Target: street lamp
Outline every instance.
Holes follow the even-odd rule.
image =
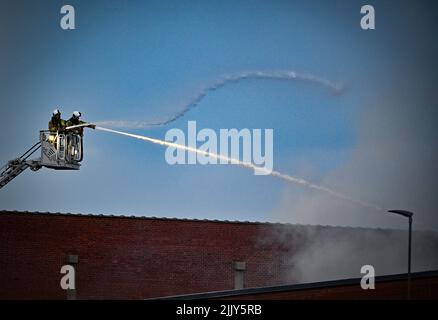
[[[411,251],[412,231],[412,219],[413,213],[409,211],[403,210],[388,210],[388,212],[400,215],[408,218],[409,220],[409,234],[408,255],[408,299],[410,299],[411,278]]]

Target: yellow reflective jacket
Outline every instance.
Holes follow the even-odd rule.
[[[65,130],[66,124],[65,120],[64,120],[60,118],[59,119],[52,117],[48,124],[48,129],[52,132],[62,132]]]

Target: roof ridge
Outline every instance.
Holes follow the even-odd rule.
[[[41,215],[66,216],[99,218],[114,218],[127,219],[150,220],[184,221],[189,222],[209,222],[218,223],[241,224],[248,224],[271,225],[287,226],[306,227],[315,227],[332,228],[351,229],[374,230],[384,230],[389,231],[393,230],[397,231],[399,229],[388,229],[376,227],[376,228],[353,226],[322,225],[301,224],[297,224],[282,222],[258,221],[250,221],[230,220],[210,219],[188,218],[166,217],[148,216],[126,215],[104,214],[75,213],[55,212],[26,211],[10,210],[0,210],[0,214],[18,214]]]
[[[340,286],[356,285],[360,282],[361,278],[347,278],[343,279],[337,279],[321,281],[279,285],[258,287],[252,287],[239,289],[225,290],[184,294],[148,298],[144,300],[183,300],[220,298],[227,297],[251,295],[270,293],[275,293],[291,291],[296,291],[306,289],[319,289]],[[374,278],[376,282],[387,282],[405,280],[409,276],[405,273],[392,274],[378,275]],[[430,277],[438,277],[438,270],[429,270],[414,272],[411,275],[412,279],[420,279]]]
[[[66,216],[84,217],[105,218],[123,218],[128,219],[151,220],[169,220],[182,221],[205,222],[232,223],[241,224],[260,224],[283,225],[296,225],[289,223],[274,222],[264,221],[252,221],[244,220],[246,221],[232,220],[209,219],[189,218],[166,217],[150,216],[129,215],[107,214],[93,214],[87,213],[55,212],[51,212],[29,211],[7,210],[0,210],[0,214],[18,214],[41,215]]]

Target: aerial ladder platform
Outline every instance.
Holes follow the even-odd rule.
[[[0,170],[0,189],[11,181],[27,169],[29,168],[33,171],[37,171],[43,167],[58,170],[79,170],[81,165],[80,163],[83,159],[83,139],[82,135],[67,131],[65,133],[53,132],[46,130],[41,130],[39,137],[39,141],[26,151],[24,154],[17,158],[9,161]],[[40,157],[35,159],[29,159],[29,158],[40,149]],[[78,127],[83,127],[90,126],[89,123],[65,128],[72,129]]]

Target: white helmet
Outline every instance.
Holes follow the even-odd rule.
[[[74,111],[73,114],[74,119],[75,118],[79,118],[81,116],[81,112],[77,111]]]
[[[54,111],[53,109],[53,114],[54,116],[60,114],[60,113],[59,109],[55,109]]]

